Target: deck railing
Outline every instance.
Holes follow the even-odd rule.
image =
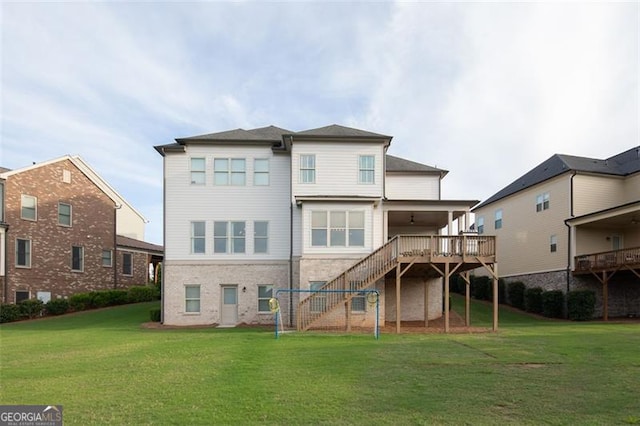
[[[398,264],[399,258],[417,256],[460,256],[464,258],[473,257],[486,257],[495,256],[496,245],[494,236],[424,236],[405,235],[394,237],[385,244],[324,285],[318,290],[348,290],[354,292],[323,292],[313,293],[298,304],[296,319],[297,330],[307,330],[317,321],[358,295],[357,291],[365,289],[387,274]]]
[[[590,254],[575,256],[574,272],[577,273],[618,269],[624,266],[633,267],[640,267],[640,247],[630,248]]]

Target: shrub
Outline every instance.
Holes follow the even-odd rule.
[[[535,313],[539,314],[542,313],[542,299],[543,289],[540,287],[533,287],[525,290],[524,296],[525,310],[528,312]]]
[[[68,300],[64,299],[53,299],[45,304],[45,309],[48,315],[60,315],[64,314],[68,312],[70,307]]]
[[[591,290],[578,290],[574,291],[570,291],[567,296],[568,314],[569,319],[576,321],[585,321],[590,319],[593,317],[595,310],[595,300],[596,302],[595,292]]]
[[[524,297],[525,287],[524,283],[518,281],[507,283],[508,300],[510,305],[519,309],[524,310]]]
[[[161,309],[159,308],[154,308],[150,310],[150,320],[153,322],[160,322],[161,320]]]
[[[43,311],[44,304],[41,300],[37,299],[30,299],[21,301],[18,305],[21,317],[25,317],[31,319],[41,315]]]
[[[18,306],[14,304],[2,304],[0,307],[0,323],[4,323],[16,321],[20,318],[20,310]]]
[[[500,278],[498,281],[498,297],[499,303],[506,303],[506,284],[504,280],[505,279]]]
[[[151,301],[159,299],[159,293],[155,287],[149,286],[135,286],[128,289],[128,299],[130,303],[135,303]]]
[[[544,316],[554,318],[563,318],[564,302],[564,293],[560,290],[552,290],[550,291],[545,291],[542,295],[542,306],[543,310],[542,312]]]
[[[471,282],[471,296],[476,299],[481,300],[485,300],[490,301],[493,299],[492,290],[492,284],[491,279],[487,276],[474,277],[474,278]]]
[[[127,290],[117,290],[109,290],[105,291],[108,302],[108,306],[115,306],[120,305],[127,304],[129,299],[129,295]]]
[[[90,293],[78,293],[69,297],[69,304],[70,308],[74,311],[81,311],[93,308],[93,301]]]

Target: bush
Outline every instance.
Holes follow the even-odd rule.
[[[48,302],[44,305],[47,315],[60,315],[64,314],[68,312],[70,307],[68,300],[64,299],[53,299]]]
[[[585,321],[590,319],[593,317],[595,310],[595,300],[596,302],[595,292],[591,290],[578,290],[574,291],[570,291],[567,296],[568,314],[568,319],[576,321]]]
[[[90,293],[78,293],[69,297],[69,304],[70,308],[74,311],[81,311],[93,308],[94,301]]]
[[[504,280],[505,279],[500,278],[498,281],[498,297],[499,303],[506,303],[506,284]]]
[[[44,304],[41,300],[35,299],[22,300],[18,305],[21,317],[32,319],[42,314],[44,306]]]
[[[107,298],[108,302],[108,306],[115,306],[120,305],[127,304],[129,300],[129,295],[127,290],[109,290],[105,291]]]
[[[507,283],[508,301],[510,305],[519,309],[524,310],[524,297],[525,287],[524,283],[519,281]]]
[[[0,323],[4,323],[16,321],[20,318],[20,310],[18,306],[14,304],[2,304],[0,307]]]
[[[161,320],[161,309],[159,308],[154,308],[150,310],[150,320],[153,322],[160,322]]]
[[[545,317],[556,318],[563,318],[564,302],[564,293],[560,290],[553,290],[551,291],[545,291],[542,295],[542,306],[543,310],[542,313]]]
[[[159,299],[159,293],[155,287],[149,286],[136,286],[128,289],[128,299],[129,303],[135,303],[151,301]]]
[[[542,299],[543,289],[540,287],[535,287],[526,289],[524,294],[525,310],[532,313],[541,314],[543,308],[542,303]]]
[[[474,277],[471,283],[471,296],[476,299],[481,300],[485,300],[490,301],[493,299],[492,288],[492,284],[491,279],[487,276],[480,276],[478,277]]]

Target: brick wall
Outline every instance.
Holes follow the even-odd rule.
[[[50,292],[52,298],[65,297],[78,292],[112,288],[114,268],[102,266],[102,250],[114,250],[114,224],[115,218],[113,201],[97,187],[70,161],[64,160],[32,169],[10,176],[6,182],[6,221],[10,226],[8,234],[7,267],[8,292],[5,300],[10,303],[14,301],[15,290],[29,291],[32,298],[40,291]],[[16,238],[31,239],[31,268],[16,267]],[[21,194],[37,197],[37,221],[21,219]],[[84,247],[84,268],[82,272],[71,271],[72,246]],[[63,226],[58,223],[58,202],[72,205],[72,226]],[[71,178],[67,183],[63,179],[64,172]]]

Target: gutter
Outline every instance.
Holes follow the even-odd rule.
[[[0,226],[5,227],[4,240],[4,246],[3,251],[4,249],[3,255],[5,264],[4,273],[3,303],[5,304],[8,303],[9,274],[9,268],[6,261],[7,260],[8,246],[8,239],[9,225],[2,223]]]
[[[571,248],[572,228],[567,222],[569,219],[566,219],[564,222],[567,227],[568,244],[567,251],[566,285],[566,289],[567,295],[570,291],[571,273]],[[573,218],[575,217],[574,212],[574,179],[577,173],[574,169],[570,178],[570,219]]]

